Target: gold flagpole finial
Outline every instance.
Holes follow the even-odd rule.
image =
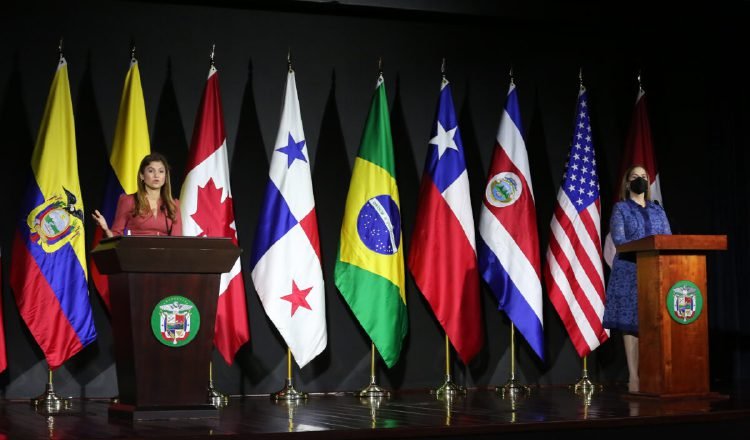
[[[642,77],[642,71],[643,70],[639,69],[637,74],[637,78],[639,93],[643,93],[644,89],[643,90]]]

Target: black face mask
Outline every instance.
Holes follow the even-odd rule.
[[[629,187],[630,191],[634,193],[639,195],[645,193],[647,189],[648,185],[647,180],[642,177],[637,177],[637,178],[629,182]]]

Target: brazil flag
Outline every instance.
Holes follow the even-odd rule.
[[[389,368],[397,362],[408,327],[404,281],[403,243],[399,196],[396,180],[392,136],[384,82],[382,74],[378,79],[353,171],[346,203],[335,270],[335,284]]]

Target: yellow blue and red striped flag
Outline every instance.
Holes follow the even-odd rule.
[[[10,283],[21,315],[45,355],[51,370],[55,369],[95,339],[96,335],[88,294],[83,215],[84,211],[79,182],[73,112],[66,60],[61,56],[50,90],[31,162],[32,175],[21,203],[21,212],[13,245]]]
[[[110,156],[110,164],[100,211],[111,227],[115,215],[119,197],[123,194],[131,194],[137,192],[137,178],[140,161],[150,153],[150,146],[145,107],[138,64],[136,59],[132,58],[126,78],[120,103],[112,150]],[[96,265],[92,259],[90,264],[92,281],[108,309],[110,309],[109,285],[107,276],[100,274]],[[95,229],[92,249],[97,247],[102,238],[102,231],[99,227]]]

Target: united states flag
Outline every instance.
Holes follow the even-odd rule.
[[[574,133],[553,215],[544,271],[544,276],[551,301],[562,320],[579,356],[583,357],[595,349],[608,338],[609,332],[602,327],[602,319],[604,308],[604,287],[600,224],[600,201],[599,184],[596,168],[596,157],[593,144],[588,105],[588,93],[582,84],[578,96]]]

